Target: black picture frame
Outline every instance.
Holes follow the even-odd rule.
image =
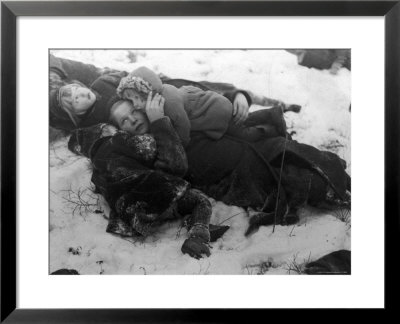
[[[120,323],[131,322],[230,322],[235,320],[237,310],[215,310],[211,313],[197,310],[182,310],[82,309],[16,309],[17,296],[16,291],[16,214],[17,170],[16,143],[17,135],[16,112],[16,43],[17,39],[16,20],[18,16],[384,16],[385,22],[385,309],[394,309],[394,301],[390,296],[394,291],[398,277],[391,263],[397,252],[389,253],[399,232],[399,159],[400,151],[399,142],[400,54],[400,2],[396,1],[161,1],[98,2],[16,1],[2,1],[1,6],[1,322],[10,323],[63,323],[116,322]]]

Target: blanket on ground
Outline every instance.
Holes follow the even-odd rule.
[[[306,203],[317,206],[321,203],[338,199],[344,199],[348,185],[349,177],[346,173],[343,161],[336,155],[330,152],[324,152],[308,145],[280,137],[262,140],[254,144],[250,144],[240,140],[226,136],[217,141],[213,141],[200,134],[193,134],[192,139],[187,149],[187,153],[189,169],[186,178],[193,186],[198,188],[210,196],[227,204],[253,208],[265,211],[266,205],[275,208],[276,197],[283,201],[278,204],[283,209],[277,213],[282,217],[285,213],[285,204],[292,208],[297,208]],[[282,186],[278,189],[280,182]]]

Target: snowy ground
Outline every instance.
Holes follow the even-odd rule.
[[[243,234],[248,225],[248,217],[243,209],[211,200],[213,204],[212,224],[222,223],[231,226],[224,236],[212,245],[212,256],[198,261],[181,253],[180,249],[186,236],[186,229],[180,229],[180,222],[166,224],[157,235],[142,241],[128,240],[106,233],[108,208],[102,197],[91,192],[89,161],[68,151],[66,138],[50,144],[50,216],[49,221],[50,243],[50,272],[63,268],[75,269],[81,274],[295,274],[294,267],[340,249],[350,249],[351,228],[350,223],[350,214],[342,211],[328,212],[307,207],[299,211],[300,222],[293,226],[276,226],[274,234],[271,227],[263,227],[247,239]],[[347,172],[351,174],[351,137],[350,127],[351,73],[343,68],[336,76],[326,72],[299,66],[294,55],[280,50],[262,51],[223,50],[195,51],[104,51],[66,50],[53,52],[56,56],[73,59],[98,66],[130,71],[142,64],[171,77],[234,83],[236,86],[288,103],[296,103],[303,107],[299,114],[288,112],[285,117],[290,131],[295,131],[294,139],[336,153],[348,162]],[[251,110],[264,109],[259,106],[252,106]]]

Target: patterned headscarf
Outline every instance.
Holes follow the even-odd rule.
[[[138,92],[143,94],[147,94],[152,91],[152,87],[151,84],[140,77],[132,76],[133,75],[129,75],[121,79],[120,83],[117,89],[117,93],[119,97],[123,98],[122,94],[124,90],[128,89],[132,89]]]

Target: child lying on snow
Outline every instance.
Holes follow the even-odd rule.
[[[71,130],[78,128],[91,126],[101,123],[107,123],[110,109],[113,103],[120,99],[116,94],[116,90],[122,78],[126,76],[127,72],[107,69],[101,69],[92,65],[56,57],[50,54],[50,125],[58,129]],[[171,79],[165,76],[160,76],[163,81],[163,88],[167,88],[168,84],[172,85],[167,90],[163,90],[163,95],[169,95],[173,98],[177,96],[177,88],[190,85],[205,91],[210,90],[217,92],[228,98],[232,102],[234,107],[233,120],[238,123],[242,123],[247,118],[249,107],[246,97],[250,98],[253,103],[263,106],[273,106],[279,108],[278,113],[289,111],[297,112],[302,108],[297,105],[288,105],[276,100],[257,95],[247,91],[239,91],[234,85],[226,83],[202,81],[198,82],[181,79]],[[177,127],[178,134],[185,146],[189,139],[189,130]],[[77,108],[72,98],[76,99],[76,95],[89,99],[87,103],[80,103],[81,107]],[[170,117],[175,128],[175,121],[169,114],[169,108],[167,103],[166,108],[166,115]],[[277,115],[275,119],[281,120]],[[166,98],[168,103],[170,98]]]
[[[113,126],[106,124],[100,124],[83,129],[78,129],[73,132],[68,144],[69,149],[78,154],[86,156],[91,160],[93,167],[92,182],[96,185],[96,190],[104,196],[111,209],[107,232],[128,236],[140,234],[146,236],[154,232],[161,223],[170,220],[177,219],[191,213],[187,222],[189,237],[182,246],[182,252],[199,259],[204,254],[210,256],[209,241],[214,241],[230,227],[226,226],[212,226],[211,237],[208,223],[213,209],[208,199],[202,192],[190,188],[188,183],[181,178],[187,170],[187,162],[184,150],[175,131],[172,126],[169,118],[153,112],[148,119],[142,118],[138,122],[142,131],[140,135],[133,135],[123,131],[119,131]],[[152,100],[151,108],[161,109],[162,101],[157,97]],[[119,105],[132,105],[128,102],[119,102]]]
[[[117,94],[117,88],[121,97],[132,101],[137,109],[144,109],[147,98],[151,91],[161,94],[165,99],[165,115],[169,117],[184,147],[190,142],[190,131],[200,131],[213,139],[219,139],[226,133],[241,139],[253,142],[265,137],[286,136],[286,127],[283,115],[284,106],[280,106],[255,112],[240,118],[240,122],[246,119],[243,124],[237,123],[237,119],[234,115],[233,103],[242,110],[248,111],[251,100],[249,95],[246,91],[236,90],[229,91],[222,95],[212,91],[205,91],[195,86],[183,86],[179,89],[170,84],[163,84],[158,76],[149,69],[143,67],[137,69],[125,78],[126,72],[116,72],[101,76],[94,81],[89,88],[78,81],[55,88],[50,91],[50,125],[57,128],[71,130],[107,122],[113,105],[121,99]],[[292,109],[287,107],[286,111]]]
[[[251,105],[251,99],[247,92],[239,90],[222,95],[212,91],[205,91],[195,86],[184,86],[177,88],[169,84],[163,84],[160,78],[152,71],[144,66],[132,71],[128,76],[122,78],[116,93],[123,99],[130,100],[133,104],[134,108],[138,110],[144,110],[148,99],[151,94],[160,94],[165,100],[165,115],[169,117],[185,146],[189,141],[189,131],[197,131],[205,133],[208,137],[217,140],[226,134],[246,141],[253,142],[269,137],[286,136],[286,126],[281,107],[260,110],[250,114],[243,124],[234,123],[234,116],[233,99],[242,101],[247,107]],[[129,126],[129,119],[123,119],[118,125],[122,130]]]
[[[125,75],[123,72],[104,75],[98,78],[92,83],[90,89],[78,81],[71,81],[71,83],[56,87],[55,89],[51,89],[49,97],[50,119],[50,126],[60,129],[71,130],[79,128],[92,126],[101,123],[107,123],[110,110],[113,104],[121,99],[116,94],[116,89],[121,79]]]

